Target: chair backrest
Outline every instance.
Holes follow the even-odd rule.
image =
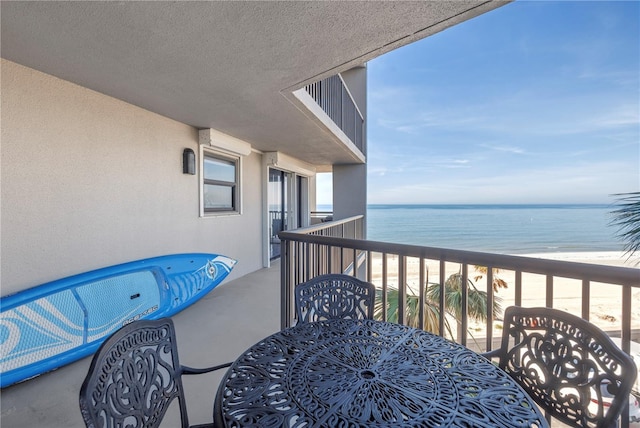
[[[513,377],[539,405],[553,417],[572,427],[609,427],[614,426],[628,398],[638,372],[631,357],[618,348],[604,332],[590,322],[569,313],[557,309],[509,307],[505,310],[502,343],[499,352],[499,366]]]
[[[375,285],[344,274],[330,274],[319,276],[297,285],[295,289],[295,297],[297,322],[301,323],[335,319],[373,319],[375,292]]]
[[[140,427],[149,428],[158,427],[170,404],[174,399],[178,399],[181,415],[182,427],[188,427],[188,421],[181,377],[182,369],[179,363],[173,322],[168,318],[157,320],[136,321],[121,328],[105,341],[94,356],[80,392],[80,408],[87,427]]]

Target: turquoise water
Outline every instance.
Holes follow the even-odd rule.
[[[529,254],[534,253],[624,251],[623,242],[617,237],[618,229],[610,224],[612,207],[608,205],[369,205],[367,212],[367,235],[370,240],[506,254]]]

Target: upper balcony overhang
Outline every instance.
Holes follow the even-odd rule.
[[[41,2],[19,1],[1,3],[1,54],[3,58],[55,76],[198,128],[212,128],[249,143],[253,148],[266,152],[279,151],[314,165],[327,165],[362,162],[349,146],[332,134],[294,100],[292,93],[314,82],[361,65],[373,58],[508,3],[501,1],[336,2],[77,2],[55,1]]]

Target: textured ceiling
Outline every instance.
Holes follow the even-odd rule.
[[[506,2],[446,1],[405,2],[401,1],[236,2],[228,1],[204,2],[134,2],[2,1],[1,6],[1,56],[7,59],[78,84],[198,128],[213,128],[251,143],[254,148],[266,151],[278,150],[317,165],[353,162],[342,145],[313,121],[309,120],[290,100],[292,91],[308,83],[362,64],[379,55],[500,6]]]

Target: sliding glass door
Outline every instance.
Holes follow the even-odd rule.
[[[290,174],[270,167],[269,172],[268,199],[270,247],[270,259],[278,258],[280,255],[280,241],[277,235],[281,231],[286,230],[289,226],[289,188]]]

